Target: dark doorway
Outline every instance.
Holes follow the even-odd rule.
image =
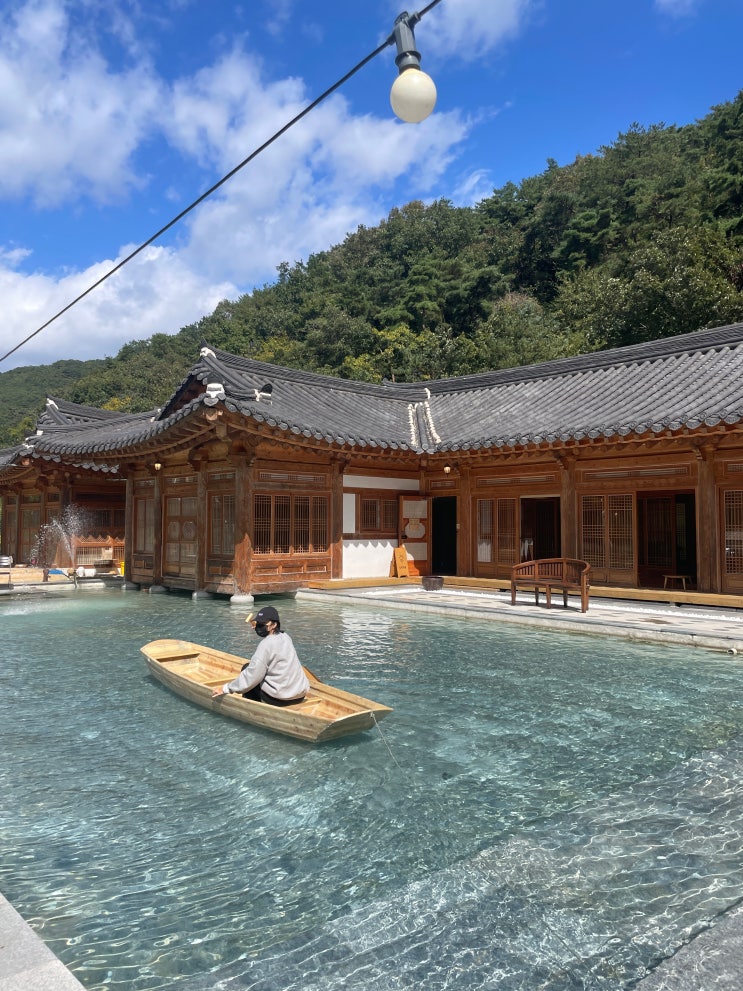
[[[665,586],[667,575],[685,575],[696,584],[696,533],[695,502],[694,493],[637,493],[638,532],[638,578],[640,587],[661,588]]]
[[[547,498],[522,498],[521,503],[520,561],[559,557],[561,548],[560,501],[557,496]]]
[[[431,542],[432,570],[433,574],[442,575],[456,575],[457,571],[457,497],[433,497],[432,502],[432,521]]]

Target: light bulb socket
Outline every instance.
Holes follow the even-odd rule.
[[[394,24],[393,34],[397,50],[395,61],[400,73],[411,67],[420,68],[421,55],[417,50],[413,28],[420,18],[417,14],[409,15],[406,11],[399,15]]]

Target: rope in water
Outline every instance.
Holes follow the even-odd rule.
[[[371,713],[373,721],[379,732],[380,736],[386,747],[393,761],[398,768],[402,771],[403,769],[396,759],[384,735],[381,730],[381,728],[374,712],[372,711]]]

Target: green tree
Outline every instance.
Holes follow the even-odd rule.
[[[617,346],[679,334],[743,319],[743,295],[740,289],[740,275],[743,258],[741,251],[730,246],[723,234],[714,228],[697,229],[677,228],[657,233],[648,243],[639,245],[622,264],[586,271],[564,279],[557,302],[556,313],[562,324],[581,336],[587,348],[594,349]]]
[[[471,372],[528,365],[564,356],[580,350],[578,339],[567,334],[545,307],[532,297],[518,293],[511,293],[496,303],[490,316],[478,329],[475,338],[477,361],[471,361],[467,370]]]

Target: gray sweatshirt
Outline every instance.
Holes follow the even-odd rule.
[[[235,679],[224,686],[224,691],[231,693],[243,693],[258,685],[267,694],[282,700],[290,700],[304,697],[309,689],[309,683],[299,660],[290,636],[283,632],[277,632],[268,635],[260,641],[248,665]]]

